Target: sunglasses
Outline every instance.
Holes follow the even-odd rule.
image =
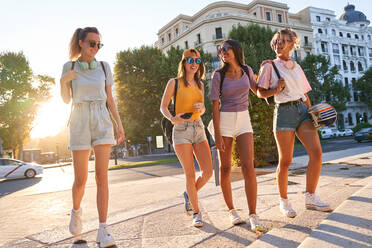
[[[219,48],[217,52],[218,54],[222,54],[222,52],[226,52],[232,47],[230,45],[226,44],[225,44]]]
[[[202,61],[200,58],[195,58],[195,60],[192,58],[185,58],[185,61],[189,64],[191,64],[195,62],[195,63],[199,65],[200,63],[201,65]]]
[[[94,41],[86,41],[88,42],[90,47],[93,48],[95,48],[97,45],[98,49],[100,49],[104,46],[103,45],[102,43],[97,43]]]
[[[278,45],[276,44],[283,45],[287,42],[294,42],[291,40],[277,39],[273,41],[273,45]]]

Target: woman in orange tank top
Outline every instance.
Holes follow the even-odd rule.
[[[197,192],[204,186],[212,175],[212,162],[210,149],[207,140],[201,116],[205,112],[204,99],[204,86],[201,80],[204,76],[205,68],[198,51],[194,49],[188,49],[183,54],[182,60],[180,61],[178,71],[178,78],[169,80],[162,99],[160,110],[164,116],[174,124],[173,133],[173,145],[178,158],[184,170],[186,178],[186,190],[183,194],[185,199],[185,210],[188,215],[193,214],[193,219],[192,226],[199,227],[203,225],[201,214],[199,209]],[[169,103],[174,96],[176,79],[178,83],[175,111],[175,116],[173,116],[168,109]],[[195,176],[194,153],[201,171],[201,175],[195,180]]]

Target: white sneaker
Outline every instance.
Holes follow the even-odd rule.
[[[115,245],[115,241],[113,237],[110,233],[107,227],[107,226],[103,227],[99,227],[97,234],[96,242],[99,243],[99,247],[103,248],[113,246]]]
[[[317,195],[315,193],[311,194],[307,192],[305,194],[305,204],[307,209],[316,210],[326,212],[332,211],[332,210],[329,205],[321,201]]]
[[[69,228],[70,233],[74,236],[77,236],[81,234],[82,232],[82,208],[79,208],[79,210],[76,210],[72,209],[71,213],[71,217],[70,221]]]
[[[292,207],[288,199],[280,198],[280,212],[284,215],[288,217],[293,218],[296,216],[296,212],[295,211]]]
[[[238,215],[235,209],[231,209],[230,211],[229,209],[229,214],[230,220],[233,225],[236,225],[244,223],[243,219]]]
[[[203,223],[201,213],[194,213],[193,216],[193,220],[192,225],[195,227],[202,227],[203,225]]]
[[[257,215],[255,214],[251,214],[250,216],[249,214],[249,219],[251,227],[251,230],[254,232],[258,231],[262,232],[266,231],[266,228],[260,223]]]

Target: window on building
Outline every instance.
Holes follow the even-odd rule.
[[[328,34],[327,29],[324,29],[324,33],[327,34]]]
[[[332,35],[336,36],[336,30],[334,29],[332,29]]]
[[[332,46],[334,55],[335,54],[339,54],[339,45],[337,43],[333,43]]]
[[[372,58],[372,48],[368,48],[369,53],[369,57]]]
[[[304,36],[304,40],[305,46],[308,46],[309,45],[308,36]]]
[[[266,12],[266,19],[267,21],[271,21],[271,17],[270,12]]]
[[[351,55],[356,56],[357,55],[356,52],[356,47],[354,46],[350,46],[350,51]]]
[[[321,21],[321,17],[320,16],[316,16],[316,21],[319,22]]]
[[[171,33],[168,33],[168,41],[171,41]]]
[[[185,49],[188,49],[189,48],[188,41],[185,41]]]
[[[364,57],[365,56],[364,47],[358,47],[358,55]]]
[[[349,81],[347,77],[345,77],[344,79],[345,85],[344,83],[345,88],[349,88]]]
[[[328,44],[326,42],[322,42],[321,45],[321,49],[323,53],[328,53]]]
[[[281,23],[282,23],[282,15],[280,14],[278,14],[278,22]]]
[[[364,35],[361,35],[361,38],[364,42]]]
[[[178,37],[179,33],[178,28],[175,29],[176,37]]]
[[[216,34],[216,39],[222,39],[223,38],[222,33],[222,29],[223,28],[219,27],[215,29],[215,34],[216,32],[215,36]]]
[[[338,69],[341,69],[341,65],[340,56],[336,55],[338,56],[334,56],[334,62]]]
[[[348,113],[348,123],[349,125],[353,125],[353,123],[352,114],[350,113]]]
[[[351,82],[353,87],[355,87],[356,79],[357,78],[352,78]]]
[[[343,60],[343,69],[346,73],[348,70],[347,63]]]
[[[309,51],[306,51],[306,54],[307,56],[311,54]]]
[[[328,16],[326,19],[327,21],[331,21],[331,20]]]
[[[347,33],[347,38],[351,38],[351,34],[349,33]]]
[[[319,28],[318,31],[318,33],[322,34],[323,32],[321,28]]]
[[[348,55],[348,46],[344,44],[342,44],[342,51],[343,55]]]
[[[350,68],[351,72],[355,72],[355,66],[353,61],[350,61]]]
[[[339,32],[339,36],[342,37],[343,37],[343,33],[341,32]]]
[[[164,41],[164,37],[162,37],[161,40],[162,45],[164,45],[165,39]]]
[[[367,37],[370,42],[371,40],[371,35],[368,35]]]
[[[298,59],[298,54],[296,50],[295,50],[293,54],[293,58],[296,62]]]
[[[358,70],[359,72],[363,72],[363,66],[361,62],[358,62]]]
[[[201,35],[199,34],[197,34],[197,43],[200,44],[201,44]]]
[[[359,39],[359,37],[356,33],[355,35],[355,39]]]
[[[258,17],[257,16],[256,12],[253,13],[254,17]]]

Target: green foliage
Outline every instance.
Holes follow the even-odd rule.
[[[272,162],[276,162],[278,157],[276,145],[272,129],[273,121],[273,106],[268,106],[264,100],[251,93],[250,96],[250,108],[249,108],[252,126],[254,131],[254,156],[255,166],[258,167],[266,165]],[[270,46],[270,42],[274,34],[274,33],[270,28],[264,27],[254,24],[250,24],[246,26],[234,26],[228,37],[230,38],[239,41],[244,49],[245,61],[248,65],[252,67],[253,71],[257,73],[259,71],[261,62],[268,59],[274,59],[275,55]],[[233,164],[239,163],[239,156],[234,145],[233,156]]]
[[[372,124],[363,122],[364,123],[360,123],[355,126],[352,130],[353,130],[354,134],[364,128],[367,128],[372,127]]]
[[[32,71],[27,60],[22,52],[16,53],[9,52],[0,54],[0,136],[3,140],[3,148],[16,150],[22,149],[24,142],[28,139],[32,127],[31,125],[35,118],[40,103],[49,99],[50,95],[50,89],[54,83],[54,79],[48,76],[42,75],[33,75]]]
[[[356,81],[353,86],[354,89],[358,92],[361,102],[365,103],[371,111],[372,109],[372,67],[369,68],[369,69],[365,71],[363,76]],[[371,118],[372,118],[372,117],[368,117]]]
[[[312,104],[317,104],[324,101],[332,105],[338,112],[342,111],[346,109],[346,104],[350,96],[349,89],[343,86],[341,82],[336,78],[339,74],[337,66],[330,67],[330,63],[328,59],[321,55],[308,55],[305,59],[299,62],[312,88],[312,90],[308,94],[311,100]]]
[[[161,133],[160,123],[162,116],[159,110],[162,96],[166,85],[169,79],[177,77],[178,65],[182,57],[183,50],[178,47],[173,47],[168,50],[167,55],[163,54],[162,51],[156,48],[147,46],[143,46],[137,49],[122,51],[117,54],[115,70],[115,85],[117,96],[118,107],[121,119],[125,128],[127,138],[133,143],[146,143],[146,137]],[[206,66],[211,66],[212,56],[200,51],[202,59],[206,62]],[[209,92],[207,86],[205,92]]]

